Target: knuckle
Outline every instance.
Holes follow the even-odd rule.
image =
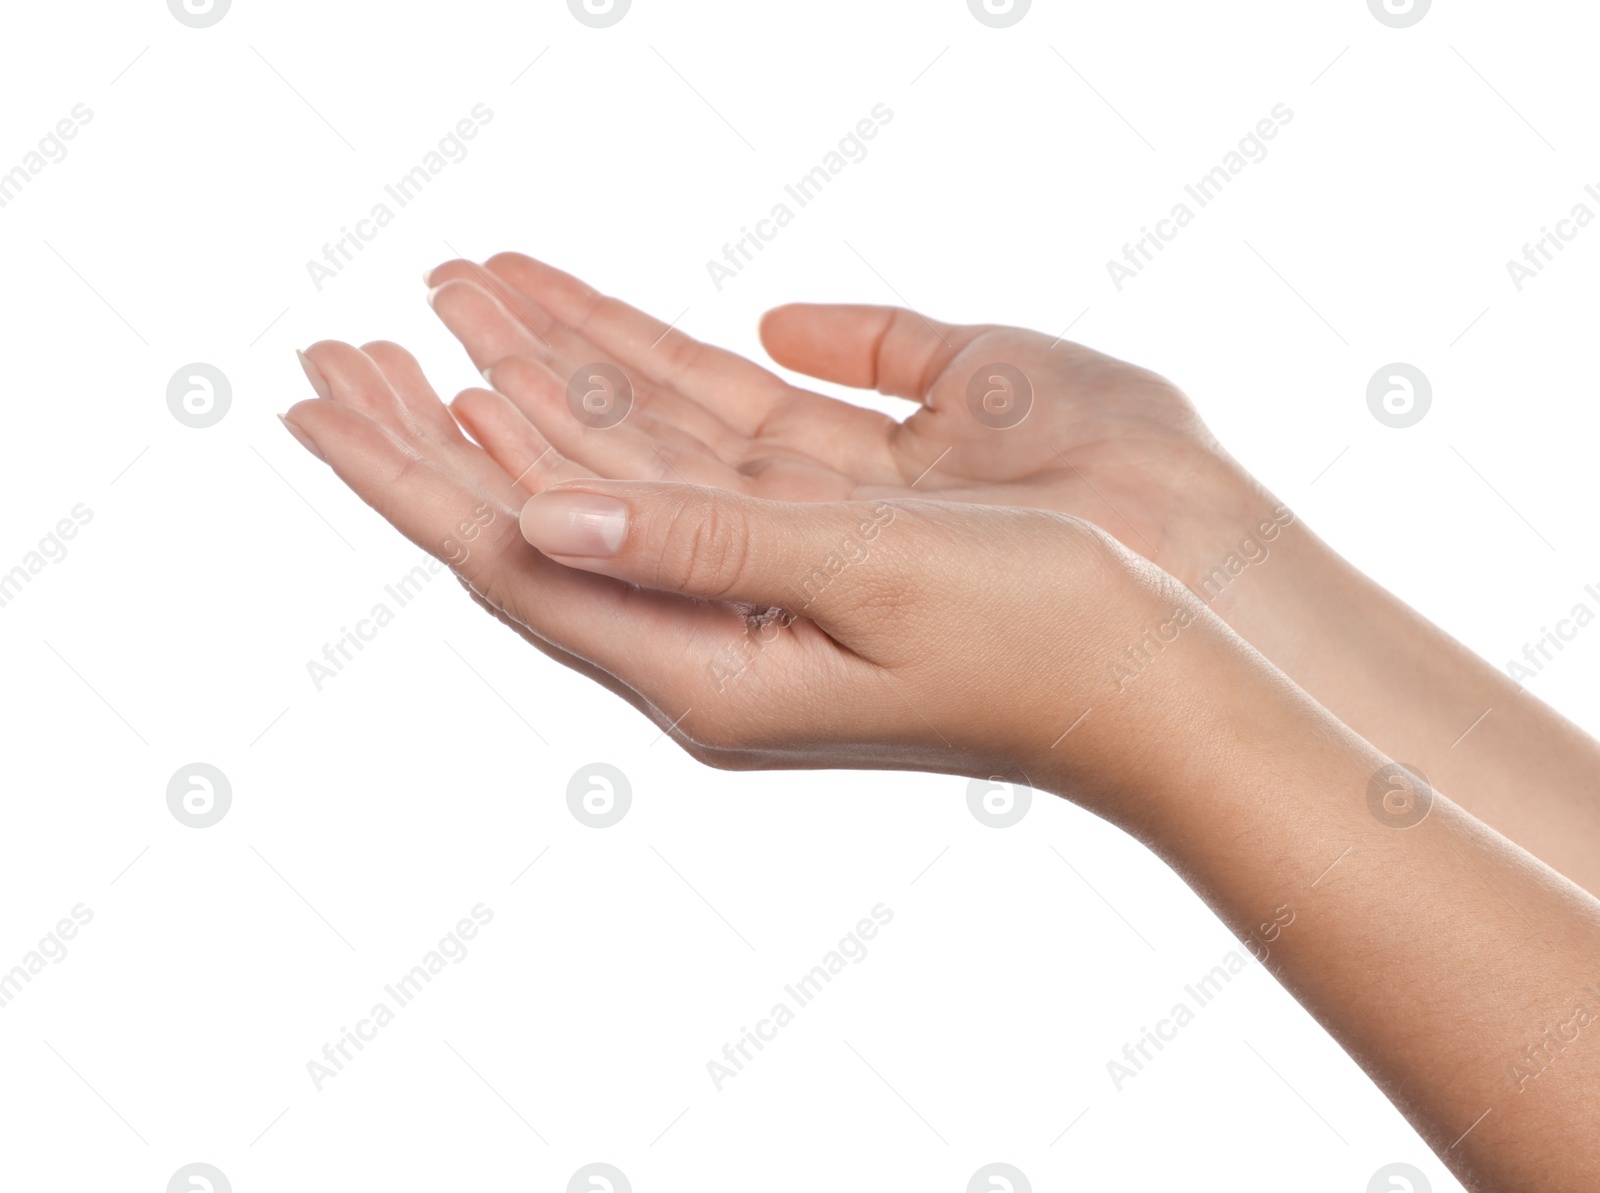
[[[402,447],[398,460],[392,467],[385,490],[386,494],[403,494],[430,481],[432,477],[432,467],[429,461],[418,452],[408,447]]]
[[[1080,582],[1096,583],[1106,581],[1126,570],[1126,553],[1108,533],[1084,520],[1074,517],[1063,517],[1058,537],[1064,563],[1071,574],[1080,578]]]
[[[662,540],[656,575],[660,587],[714,599],[722,599],[738,589],[748,563],[749,551],[747,528],[743,516],[729,509],[727,503],[695,493],[682,495],[671,512]]]
[[[1094,605],[1108,609],[1145,610],[1146,617],[1189,602],[1189,594],[1181,583],[1100,528],[1084,521],[1072,518],[1062,534],[1062,582]]]
[[[1119,555],[1115,542],[1109,534],[1086,520],[1074,517],[1064,519],[1063,542],[1084,565],[1102,565],[1109,564]]]

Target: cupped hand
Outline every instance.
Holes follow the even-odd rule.
[[[942,324],[901,308],[843,305],[790,305],[769,312],[761,326],[762,341],[777,363],[821,379],[911,400],[919,406],[903,421],[798,387],[736,354],[695,341],[681,331],[532,258],[506,252],[481,265],[458,259],[430,272],[430,302],[504,398],[468,393],[453,406],[464,425],[529,490],[579,471],[607,478],[684,480],[759,496],[798,500],[922,496],[974,504],[1029,506],[1089,519],[1193,586],[1242,524],[1248,528],[1273,502],[1222,450],[1179,389],[1153,373],[1070,342],[1017,328]],[[585,412],[575,396],[605,382],[590,380],[594,363],[616,365],[631,387],[631,405],[620,420]]]
[[[525,501],[513,475],[461,434],[409,356],[394,346],[318,344],[306,356],[319,397],[293,407],[284,421],[305,444],[415,543],[449,563],[482,603],[556,658],[613,686],[704,762],[724,767],[891,767],[1005,778],[1069,796],[1153,846],[1365,1068],[1473,1189],[1524,1189],[1528,1170],[1546,1173],[1538,1188],[1593,1189],[1599,1167],[1591,1151],[1563,1146],[1592,1125],[1600,1077],[1582,1055],[1533,1101],[1512,1097],[1503,1062],[1579,990],[1596,954],[1596,903],[1430,789],[1422,820],[1387,821],[1373,784],[1395,765],[1269,665],[1172,578],[1082,520],[1047,511],[898,497],[813,502],[779,501],[681,481],[549,478]],[[1510,995],[1484,1002],[1485,957],[1491,980]],[[1536,922],[1548,948],[1528,947],[1528,924]],[[475,390],[467,400],[493,405],[495,394]]]
[[[1145,767],[1170,768],[1173,742],[1198,731],[1177,679],[1243,654],[1242,645],[1169,577],[1081,520],[1050,512],[898,498],[807,503],[779,501],[681,482],[566,479],[523,502],[509,473],[462,436],[409,355],[393,345],[323,342],[305,355],[319,397],[294,406],[285,421],[353,490],[416,544],[448,563],[482,603],[560,661],[608,682],[705,762],[724,767],[887,767],[1024,778],[1048,771],[1077,797],[1102,809]],[[1128,684],[1130,648],[1152,658],[1181,631],[1190,643],[1154,668],[1166,674]],[[1054,749],[1070,729],[1072,748]]]

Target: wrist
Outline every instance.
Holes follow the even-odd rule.
[[[1062,658],[1052,680],[1026,694],[1026,740],[1013,754],[1033,786],[1061,794],[1150,843],[1162,803],[1193,801],[1197,783],[1224,782],[1221,774],[1202,773],[1205,765],[1227,766],[1218,748],[1282,705],[1302,717],[1305,709],[1321,710],[1190,591],[1149,562],[1117,548],[1119,582],[1088,604],[1105,617],[1091,634],[1061,643]],[[1071,692],[1070,700],[1049,700],[1044,691]]]
[[[1182,557],[1162,564],[1228,626],[1304,687],[1312,676],[1320,678],[1347,656],[1350,633],[1359,641],[1365,631],[1359,627],[1381,591],[1319,538],[1299,516],[1231,458],[1219,453],[1198,474],[1195,525],[1186,536]]]

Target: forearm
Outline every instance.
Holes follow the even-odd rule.
[[[1267,555],[1224,586],[1197,589],[1213,610],[1335,716],[1390,757],[1418,769],[1457,804],[1592,893],[1600,893],[1600,744],[1345,561],[1297,519],[1261,545]],[[1251,530],[1278,504],[1259,490],[1238,488],[1224,522]]]
[[[1165,672],[1170,692],[1203,691],[1175,733],[1163,732],[1164,756],[1184,760],[1178,769],[1143,771],[1139,790],[1119,792],[1106,813],[1165,858],[1373,1078],[1470,1189],[1478,1190],[1592,1190],[1600,1187],[1600,1149],[1592,1130],[1600,1110],[1600,903],[1438,795],[1420,823],[1396,829],[1407,818],[1373,812],[1370,783],[1390,761],[1257,661],[1198,642]],[[1097,739],[1092,717],[1080,729],[1075,755],[1116,746]]]

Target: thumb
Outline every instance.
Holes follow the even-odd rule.
[[[521,512],[521,529],[526,540],[556,562],[651,588],[694,597],[782,607],[817,619],[839,606],[841,593],[861,587],[838,582],[847,571],[867,562],[881,546],[880,537],[896,516],[895,506],[882,502],[798,503],[771,501],[683,483],[596,480],[564,482],[528,499]]]
[[[761,321],[760,337],[771,357],[781,365],[820,379],[921,401],[932,382],[974,335],[974,330],[930,320],[908,309],[880,306],[825,304],[790,304],[770,310]]]

